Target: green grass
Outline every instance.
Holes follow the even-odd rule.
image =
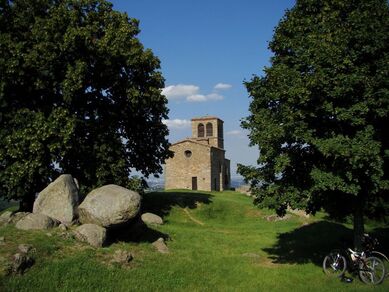
[[[11,202],[4,200],[0,198],[0,215],[6,208],[7,210],[16,211],[18,208],[18,203],[15,201],[11,201]]]
[[[322,273],[321,264],[324,255],[331,249],[343,244],[351,238],[350,226],[324,220],[322,213],[319,217],[304,218],[293,215],[288,221],[269,222],[264,218],[272,213],[267,210],[260,210],[253,206],[250,198],[235,192],[211,193],[176,191],[145,194],[143,202],[144,212],[148,211],[161,215],[166,223],[160,227],[152,226],[135,241],[118,241],[105,248],[94,249],[76,241],[60,239],[58,230],[50,231],[51,237],[44,232],[22,232],[10,226],[0,228],[0,236],[6,237],[6,245],[0,247],[0,257],[8,259],[15,252],[19,243],[32,243],[36,248],[36,264],[23,276],[0,276],[0,291],[256,291],[282,291],[292,289],[296,291],[344,291],[348,290],[369,291],[389,291],[389,279],[378,287],[369,287],[355,277],[351,284],[345,284],[336,279],[329,278]],[[109,260],[114,251],[120,248],[130,250],[134,255],[134,259],[129,266],[125,267],[109,264]],[[168,238],[167,243],[171,253],[166,255],[157,253],[150,243],[161,236]],[[372,233],[376,231],[385,239],[388,230],[386,226],[370,226]]]

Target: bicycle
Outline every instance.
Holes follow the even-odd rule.
[[[358,252],[348,248],[344,255],[340,250],[336,250],[332,251],[324,258],[323,263],[323,271],[328,275],[336,276],[340,278],[343,278],[346,270],[348,267],[350,272],[357,273],[362,281],[367,284],[371,284],[376,285],[382,283],[385,277],[386,273],[385,267],[383,261],[377,257],[371,256],[367,257],[365,252]]]
[[[372,237],[368,234],[364,234],[363,238],[363,242],[362,242],[364,250],[365,250],[367,255],[376,257],[382,260],[385,266],[386,273],[386,277],[389,277],[389,260],[387,256],[383,253],[375,250],[375,249],[379,244],[379,243],[378,239]]]

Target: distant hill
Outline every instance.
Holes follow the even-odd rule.
[[[151,191],[156,191],[163,190],[164,188],[164,178],[162,177],[158,178],[151,178],[146,180],[149,187],[148,190]],[[233,176],[235,177],[231,177],[231,186],[232,188],[236,188],[240,186],[245,184],[243,177],[239,176]]]

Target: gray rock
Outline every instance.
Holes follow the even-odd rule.
[[[308,214],[304,211],[306,210],[292,209],[292,208],[288,206],[287,211],[291,213],[301,217],[310,218],[310,214]]]
[[[34,203],[33,209],[33,213],[42,214],[46,215],[57,220],[61,222],[70,223],[75,219],[78,205],[78,189],[76,184],[74,180],[70,174],[64,174],[59,176],[56,180],[51,183],[43,190],[39,194],[37,198]]]
[[[124,264],[128,264],[131,260],[132,262],[133,257],[131,253],[131,252],[123,250],[116,250],[113,256],[113,258],[111,262],[115,263]]]
[[[162,225],[163,223],[163,221],[161,217],[152,213],[145,213],[141,215],[141,217],[142,221],[147,224],[153,224]]]
[[[0,226],[4,225],[9,224],[9,223],[11,220],[13,214],[14,213],[10,211],[7,211],[3,212],[0,216]]]
[[[57,235],[60,237],[65,240],[70,240],[75,239],[75,234],[72,232],[61,232]]]
[[[26,254],[32,252],[30,253],[34,253],[36,252],[35,248],[32,247],[34,246],[27,244],[19,244],[18,249],[21,253],[25,253]]]
[[[75,236],[78,240],[86,242],[95,247],[102,247],[104,244],[106,240],[106,229],[102,227],[95,224],[86,224],[79,226],[75,231]]]
[[[54,227],[58,225],[59,222],[43,214],[37,214],[31,213],[26,216],[17,222],[15,226],[16,228],[24,230],[39,229],[49,229]]]
[[[152,245],[156,248],[158,252],[165,254],[169,253],[169,250],[165,243],[164,239],[163,238],[159,238],[158,240],[152,243]]]
[[[132,219],[137,216],[140,208],[141,198],[139,194],[117,185],[107,185],[96,189],[89,193],[78,209],[79,215],[79,221],[82,223],[90,223],[99,225],[108,228],[119,226],[128,222]]]
[[[26,212],[15,212],[17,213],[13,213],[8,223],[11,224],[15,224],[28,215],[32,213]]]
[[[34,264],[34,260],[32,257],[25,253],[16,253],[13,257],[13,261],[11,267],[11,273],[16,274],[22,274],[29,268]]]
[[[252,196],[251,191],[250,185],[241,185],[240,187],[236,188],[236,192],[238,192],[246,195],[247,196],[251,197]]]
[[[281,221],[288,220],[292,217],[288,214],[287,214],[282,217],[281,217],[277,215],[270,215],[265,217],[267,221],[272,222],[277,221]]]
[[[67,231],[68,229],[67,225],[62,223],[61,223],[58,228],[62,231]]]
[[[80,189],[78,180],[75,178],[73,178],[75,186],[77,187],[77,191],[78,190]]]

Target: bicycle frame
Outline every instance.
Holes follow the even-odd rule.
[[[381,283],[387,275],[387,270],[383,261],[379,257],[372,255],[373,251],[365,250],[361,252],[355,251],[350,248],[342,250],[333,250],[323,259],[323,269],[326,274],[343,278],[346,270],[354,274],[358,274],[360,279],[365,283],[376,285]],[[374,251],[376,255],[386,258],[384,255]]]

